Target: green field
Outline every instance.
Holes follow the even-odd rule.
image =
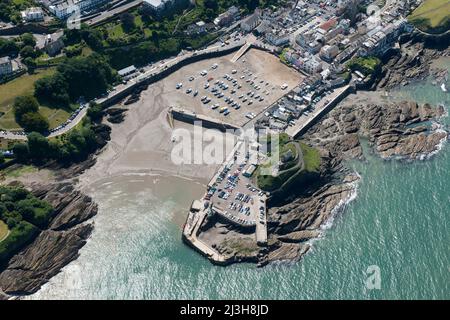
[[[409,20],[418,28],[423,31],[430,32],[444,32],[448,30],[450,25],[450,0],[425,0],[422,5],[421,5],[409,16]]]
[[[0,220],[0,242],[4,240],[8,234],[9,231],[7,226],[4,222]]]
[[[0,85],[0,114],[4,114],[0,118],[0,128],[9,130],[14,129],[20,129],[20,126],[16,122],[12,108],[14,101],[17,96],[24,95],[33,94],[34,90],[34,83],[38,80],[46,76],[54,74],[56,68],[49,68],[44,70],[37,70],[36,73],[30,75],[26,74],[5,84]],[[51,108],[45,106],[41,106],[40,111],[42,114],[48,118],[50,124],[50,128],[54,128],[63,122],[67,120],[70,115],[66,110]]]
[[[34,91],[34,83],[45,76],[51,75],[55,72],[55,68],[51,68],[43,70],[38,70],[33,74],[30,75],[26,74],[19,77],[5,84],[0,85],[0,111],[3,111],[4,108],[11,107],[14,101],[15,97],[21,95],[32,94]]]
[[[2,174],[4,177],[17,178],[25,174],[29,174],[34,173],[39,171],[36,167],[29,165],[21,165],[20,167],[16,167],[16,166],[3,169]]]
[[[311,172],[318,172],[320,167],[321,162],[321,158],[319,152],[315,149],[311,147],[310,147],[304,143],[300,143],[300,146],[303,154],[304,168],[306,171]]]
[[[277,176],[267,175],[261,173],[263,168],[268,168],[273,164],[278,164],[278,160],[274,161],[270,160],[265,163],[258,168],[256,176],[256,180],[258,187],[265,191],[276,192],[286,188],[295,183],[307,183],[310,179],[318,174],[320,169],[321,159],[319,152],[315,149],[301,142],[295,141],[291,141],[287,134],[280,134],[279,139],[280,157],[288,151],[291,151],[293,155],[293,159],[279,167],[280,170]],[[298,160],[298,146],[302,153],[302,158]]]

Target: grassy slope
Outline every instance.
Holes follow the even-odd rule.
[[[0,242],[5,238],[8,233],[8,228],[6,224],[4,222],[0,220]]]
[[[12,110],[12,106],[16,97],[22,95],[33,94],[34,90],[34,83],[38,80],[46,76],[51,75],[56,71],[55,67],[43,70],[37,70],[35,74],[30,75],[26,74],[20,77],[0,86],[0,112],[6,113],[0,118],[0,128],[5,129],[20,129],[20,127],[15,120],[14,115]],[[54,128],[61,123],[67,120],[70,115],[67,111],[60,109],[55,109],[43,106],[39,109],[41,113],[48,118],[50,124],[50,128]]]
[[[319,152],[315,149],[310,147],[303,143],[300,143],[300,147],[302,151],[303,155],[303,159],[304,165],[303,169],[299,170],[299,168],[295,166],[281,172],[275,177],[268,175],[259,175],[259,170],[258,173],[257,179],[258,187],[267,191],[272,191],[277,190],[281,188],[286,188],[286,181],[289,185],[292,183],[310,175],[318,173],[321,162]],[[284,152],[293,145],[290,143],[284,144],[283,142],[280,142],[281,148]]]
[[[424,31],[432,31],[437,28],[442,27],[450,18],[450,0],[425,0],[423,4],[418,7],[409,17],[409,20],[414,24],[420,29]]]
[[[304,163],[305,166],[305,170],[309,172],[318,172],[320,167],[321,160],[319,152],[315,149],[306,145],[307,144],[301,143],[300,142],[300,146],[302,150]]]

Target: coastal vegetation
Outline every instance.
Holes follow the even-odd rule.
[[[54,211],[53,207],[48,203],[37,198],[28,191],[20,187],[8,187],[0,186],[0,220],[3,224],[2,225],[7,227],[7,236],[0,243],[0,264],[4,262],[21,248],[32,240],[37,234],[40,228],[45,228]]]
[[[0,86],[0,128],[8,130],[15,129],[20,129],[21,127],[17,122],[14,113],[13,107],[15,99],[20,96],[27,96],[34,95],[34,84],[37,80],[55,73],[56,68],[50,68],[48,69],[40,69],[32,74],[26,74]],[[61,123],[67,120],[69,116],[69,110],[65,110],[60,108],[54,108],[41,104],[39,107],[39,112],[48,119],[50,128],[54,128]]]
[[[21,56],[23,62],[27,65],[30,74],[24,75],[0,87],[0,128],[6,130],[23,129],[27,132],[38,132],[42,134],[66,121],[76,108],[80,98],[84,101],[88,101],[103,94],[120,80],[115,70],[134,64],[139,67],[177,54],[183,49],[194,50],[204,46],[219,37],[221,32],[211,31],[201,34],[188,34],[186,31],[189,26],[201,20],[209,22],[233,5],[238,6],[244,15],[258,7],[265,7],[279,3],[279,0],[222,0],[218,1],[198,0],[196,4],[181,12],[176,12],[162,19],[155,18],[139,9],[134,9],[122,14],[117,19],[93,28],[82,23],[81,29],[64,30],[64,39],[65,48],[62,55],[52,58],[42,51],[35,48],[36,40],[31,34],[25,34],[12,40],[0,39],[0,51],[2,55]],[[66,158],[64,154],[71,154],[77,148],[68,147],[58,154],[57,159]],[[22,112],[15,105],[26,100],[29,105],[27,112]],[[26,154],[26,143],[17,146],[20,155]],[[9,0],[19,7],[29,0]],[[92,118],[98,116],[93,108],[90,112]],[[35,101],[29,97],[34,96],[38,103],[37,110]]]
[[[15,101],[13,108],[15,117],[17,122],[27,131],[45,132],[49,129],[49,124],[46,118],[42,116],[39,112],[39,104],[37,100],[32,96],[18,96]]]
[[[89,155],[105,144],[105,140],[109,138],[109,130],[101,125],[93,125],[88,118],[77,127],[65,134],[56,138],[48,139],[36,131],[27,135],[27,141],[14,144],[13,150],[15,157],[19,163],[28,164],[30,163],[40,165],[51,161],[55,161],[64,164],[70,164],[85,160]]]
[[[0,220],[0,242],[5,239],[9,232],[8,226],[4,222]]]
[[[271,159],[271,154],[268,154],[269,160],[258,168],[256,178],[258,187],[265,191],[276,192],[284,189],[302,179],[318,174],[321,162],[320,156],[317,150],[306,145],[300,142],[291,140],[287,134],[283,133],[279,135],[279,144],[278,144],[280,159]],[[270,169],[275,166],[279,168],[273,171],[271,175],[262,169]],[[269,146],[272,143],[268,141]]]
[[[370,56],[368,57],[362,57],[354,58],[348,62],[347,67],[352,71],[358,71],[365,75],[366,76],[374,76],[378,74],[381,70],[381,61],[379,58]]]
[[[418,8],[417,7],[407,19],[420,30],[429,33],[442,33],[448,31],[450,28],[450,1],[446,0],[425,0]]]
[[[35,96],[41,102],[47,103],[51,105],[57,105],[61,107],[69,107],[71,102],[75,102],[78,98],[83,97],[88,100],[106,92],[109,87],[116,79],[116,74],[106,61],[101,55],[95,53],[87,57],[76,57],[68,59],[64,64],[59,65],[55,74],[38,80],[35,84]]]

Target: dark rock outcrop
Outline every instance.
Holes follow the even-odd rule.
[[[97,213],[97,206],[90,198],[74,188],[69,182],[45,185],[31,185],[31,191],[35,196],[48,202],[54,207],[54,214],[47,227],[41,231],[34,241],[11,258],[0,272],[0,291],[7,295],[26,295],[36,292],[45,283],[62,269],[67,264],[78,257],[79,249],[84,246],[93,229],[93,224],[87,221]]]
[[[314,127],[307,133],[306,138],[312,141],[315,146],[327,149],[333,156],[341,159],[362,158],[362,148],[358,137],[367,137],[370,146],[384,159],[399,158],[410,160],[419,159],[437,151],[440,142],[447,137],[447,132],[437,129],[437,125],[423,124],[427,122],[438,122],[440,117],[444,115],[445,111],[442,106],[433,107],[428,104],[420,105],[414,102],[404,101],[399,103],[367,104],[345,106],[330,113],[322,123]],[[349,127],[352,127],[351,133],[347,132]]]
[[[78,250],[83,247],[93,228],[91,224],[84,225],[61,232],[50,230],[46,230],[40,233],[33,243],[20,253],[14,256],[10,261],[6,270],[0,273],[0,286],[6,294],[16,295],[30,294],[35,292],[46,282],[60,271],[67,264],[78,257]]]
[[[450,49],[443,47],[438,50],[431,48],[427,48],[424,43],[420,42],[410,41],[403,45],[399,51],[389,57],[389,58],[384,64],[382,70],[383,77],[377,85],[377,88],[391,89],[400,85],[406,85],[410,82],[425,79],[428,75],[432,74],[436,76],[436,79],[440,78],[445,74],[447,74],[446,70],[441,70],[435,71],[430,68],[431,61],[441,56],[450,56]]]
[[[317,185],[308,193],[300,194],[293,200],[281,206],[271,208],[268,213],[268,224],[269,238],[268,253],[265,258],[267,262],[279,260],[297,260],[310,249],[309,240],[319,237],[322,233],[322,227],[334,214],[343,209],[345,204],[352,196],[359,178],[356,174],[350,173],[341,164],[344,160],[357,158],[363,160],[363,151],[360,141],[360,137],[365,137],[377,154],[383,158],[401,158],[410,160],[422,158],[437,150],[439,143],[448,136],[446,131],[436,130],[436,126],[420,123],[438,121],[445,111],[442,107],[433,107],[427,104],[419,106],[416,102],[405,102],[385,104],[344,105],[333,110],[319,123],[314,126],[304,135],[303,140],[314,147],[320,149],[322,158],[330,163],[328,177],[322,185]]]

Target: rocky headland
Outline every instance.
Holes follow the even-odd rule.
[[[450,57],[450,49],[447,47],[437,49],[428,47],[422,42],[417,42],[410,40],[404,44],[397,50],[391,50],[391,54],[386,57],[382,68],[381,79],[374,84],[374,89],[379,89],[390,90],[401,85],[403,86],[415,81],[423,80],[429,76],[433,76],[436,82],[440,83],[448,77],[448,69],[433,68],[432,64],[437,59],[443,57]]]
[[[337,212],[343,209],[346,203],[354,197],[359,178],[356,173],[349,171],[344,165],[345,160],[364,158],[363,149],[361,145],[361,138],[367,139],[373,152],[384,159],[392,159],[417,160],[425,158],[439,150],[440,146],[448,137],[448,133],[439,124],[439,120],[445,113],[443,106],[435,107],[425,104],[420,106],[416,103],[404,101],[397,103],[379,103],[359,104],[347,103],[335,109],[318,124],[311,128],[303,138],[311,145],[322,150],[322,154],[325,161],[332,164],[323,182],[311,187],[308,192],[298,195],[294,200],[280,206],[273,206],[269,212],[269,227],[270,237],[268,261],[299,259],[311,247],[307,241],[321,236],[324,224]]]
[[[35,292],[45,283],[71,261],[77,258],[79,249],[84,246],[93,229],[93,223],[89,221],[97,212],[97,206],[89,196],[85,195],[73,187],[72,183],[64,182],[42,185],[33,185],[29,188],[35,196],[50,203],[55,211],[46,228],[43,228],[35,239],[7,262],[0,270],[0,299],[6,299],[11,297],[31,294]]]
[[[374,153],[384,159],[402,159],[410,161],[426,158],[440,149],[440,145],[448,138],[448,133],[439,123],[439,119],[446,113],[442,106],[435,107],[428,104],[420,105],[414,102],[405,101],[397,103],[358,103],[350,97],[309,130],[302,138],[304,142],[320,150],[322,161],[319,176],[311,183],[293,186],[289,192],[269,199],[269,209],[267,218],[268,234],[268,244],[264,248],[255,244],[253,232],[233,225],[215,216],[206,220],[202,226],[199,239],[208,244],[226,258],[227,264],[238,262],[255,262],[261,265],[275,261],[294,261],[300,259],[311,247],[311,240],[322,236],[326,224],[335,214],[344,209],[346,204],[355,197],[359,176],[345,167],[345,161],[352,159],[365,159],[361,139],[367,140]]]

